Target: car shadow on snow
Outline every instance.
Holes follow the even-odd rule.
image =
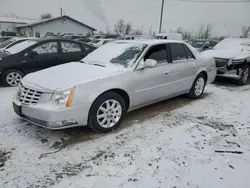
[[[62,130],[56,131],[51,130],[47,130],[43,128],[39,128],[34,125],[30,125],[31,129],[39,129],[39,131],[35,131],[36,136],[42,144],[46,144],[50,147],[56,150],[60,150],[66,146],[68,146],[98,138],[104,135],[104,134],[95,132],[88,127],[79,127]],[[131,112],[127,114],[124,121],[116,131],[106,134],[114,134],[120,131],[125,128],[132,126],[136,123],[140,123],[158,116],[163,113],[170,112],[185,105],[192,103],[194,100],[189,99],[187,96],[184,95],[177,97],[160,102],[151,105]],[[206,98],[210,93],[205,92],[203,96],[200,100]]]

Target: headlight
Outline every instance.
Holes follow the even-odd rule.
[[[0,62],[2,59],[3,58],[0,58]]]
[[[239,63],[243,63],[247,60],[243,59],[235,59],[237,60],[232,60],[232,63],[238,64]]]
[[[62,91],[56,91],[53,95],[51,99],[52,103],[58,106],[65,107],[70,107],[71,105],[71,104],[73,97],[75,89],[76,88],[72,88]]]

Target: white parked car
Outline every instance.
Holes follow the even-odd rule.
[[[217,72],[219,76],[228,72],[234,72],[236,73],[236,77],[239,85],[244,85],[246,82],[249,76],[250,56],[250,39],[236,38],[227,38],[222,41],[215,46],[210,50],[201,53],[205,56],[208,57],[214,57],[216,62]]]
[[[135,110],[139,108],[165,99],[183,94],[188,94],[190,98],[196,99],[202,96],[206,84],[210,83],[215,79],[216,73],[215,62],[213,58],[205,59],[194,52],[192,47],[184,42],[180,41],[154,40],[147,40],[145,41],[116,41],[103,46],[97,49],[84,58],[79,62],[74,62],[51,68],[27,75],[21,82],[13,102],[15,112],[24,119],[34,124],[50,129],[62,129],[77,126],[83,126],[88,125],[93,129],[100,132],[106,132],[114,130],[122,121],[127,111]]]
[[[99,38],[101,39],[96,39],[89,42],[88,44],[92,44],[91,45],[98,48],[99,47],[110,42],[114,41],[114,39],[105,39]]]

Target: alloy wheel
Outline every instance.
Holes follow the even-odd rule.
[[[202,94],[205,84],[205,82],[203,78],[201,77],[198,79],[197,80],[195,84],[195,94],[196,96],[200,96]]]
[[[109,100],[108,100],[103,103],[102,103],[97,112],[97,120],[100,126],[104,128],[110,128],[116,125],[119,121],[122,115],[122,109],[121,105],[117,100],[111,99]]]
[[[8,85],[13,86],[18,86],[18,85],[20,82],[22,78],[22,75],[20,73],[16,72],[10,72],[6,77],[6,83],[7,81]]]

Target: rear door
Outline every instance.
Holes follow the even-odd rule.
[[[167,47],[168,50],[171,55],[171,59],[169,65],[168,63],[168,68],[167,72],[170,84],[169,85],[170,94],[174,95],[180,93],[187,91],[189,91],[193,83],[194,78],[196,73],[196,61],[194,56],[187,46],[185,44],[181,43],[169,43],[168,42]]]
[[[75,42],[71,41],[60,41],[61,46],[60,51],[60,64],[69,63],[69,62],[78,61],[80,60],[88,54],[88,51],[83,48],[80,43]]]
[[[58,41],[47,41],[46,42],[42,42],[38,44],[34,47],[29,50],[30,51],[26,53],[23,55],[27,57],[27,62],[23,61],[22,67],[27,71],[27,73],[36,71],[48,68],[59,64]],[[36,53],[35,57],[34,54],[32,57],[32,53]]]

